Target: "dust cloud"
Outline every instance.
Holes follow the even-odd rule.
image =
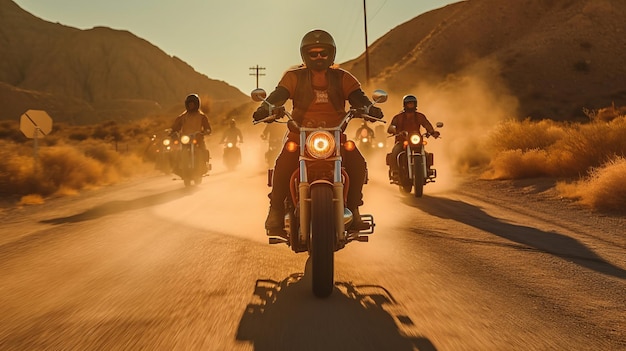
[[[427,150],[435,155],[434,163],[438,173],[437,184],[441,190],[454,187],[457,179],[467,173],[485,166],[489,161],[490,155],[482,148],[482,143],[494,127],[500,122],[516,116],[519,104],[518,99],[511,94],[499,75],[500,71],[498,64],[484,62],[460,73],[448,76],[440,81],[421,82],[402,94],[390,94],[390,98],[384,107],[385,114],[388,121],[402,109],[402,95],[413,94],[418,98],[418,110],[425,114],[433,126],[438,122],[444,122],[440,139],[428,139]]]

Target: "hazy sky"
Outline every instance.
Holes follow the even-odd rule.
[[[270,0],[262,1],[240,0],[97,0],[13,0],[23,9],[42,19],[82,29],[103,26],[129,31],[155,45],[169,55],[176,56],[210,78],[224,81],[236,87],[246,94],[256,87],[256,79],[250,67],[259,66],[265,68],[258,84],[269,91],[274,88],[286,68],[300,63],[299,46],[302,36],[310,30],[318,28],[326,30],[332,34],[338,47],[336,62],[341,63],[357,57],[365,51],[363,0]],[[395,27],[423,13],[461,0],[366,0],[368,39],[369,45]]]

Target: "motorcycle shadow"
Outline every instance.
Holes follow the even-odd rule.
[[[69,216],[42,220],[39,223],[54,224],[73,223],[96,219],[102,217],[109,215],[137,209],[158,205],[181,198],[181,197],[190,195],[196,191],[192,187],[177,189],[150,195],[130,200],[120,200],[107,202],[77,214]]]
[[[532,250],[549,254],[603,274],[612,276],[622,279],[626,279],[626,270],[612,264],[601,257],[583,243],[567,235],[552,231],[545,231],[535,228],[511,223],[504,219],[493,217],[477,206],[458,200],[424,195],[421,199],[407,197],[403,199],[404,203],[439,218],[453,220],[470,226],[508,240],[515,244],[494,244],[524,251]],[[486,243],[475,241],[483,246]],[[451,236],[449,240],[455,240]]]
[[[252,342],[256,351],[275,350],[299,350],[303,349],[318,350],[409,350],[432,351],[437,350],[431,341],[415,332],[415,325],[385,288],[378,285],[355,285],[349,282],[336,282],[333,294],[328,299],[317,299],[311,293],[310,260],[308,260],[304,273],[295,273],[280,281],[268,279],[260,279],[256,281],[252,302],[248,304],[239,324],[236,339]]]

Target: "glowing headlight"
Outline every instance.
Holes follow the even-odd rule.
[[[368,138],[362,138],[362,142],[365,143],[367,143],[369,141]]]
[[[379,148],[383,148],[384,147],[384,143],[382,142],[380,142],[377,144]]]
[[[234,146],[232,142],[228,142],[230,143],[227,143],[227,148],[232,148]]]
[[[191,138],[187,135],[183,135],[180,139],[182,144],[189,144],[191,140]]]
[[[411,144],[419,144],[421,140],[421,136],[418,134],[412,134],[409,139]]]
[[[163,138],[162,144],[165,146],[169,146],[171,142],[172,141],[168,138],[164,139]]]
[[[325,159],[333,155],[336,146],[335,141],[333,137],[330,133],[322,131],[317,131],[312,133],[307,137],[306,144],[306,148],[309,154],[313,157],[319,159]]]

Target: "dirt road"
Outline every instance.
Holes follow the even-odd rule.
[[[462,182],[443,179],[425,188],[425,197],[418,199],[404,195],[386,182],[383,171],[371,171],[362,213],[373,213],[378,226],[369,243],[352,243],[336,254],[336,288],[331,297],[322,301],[311,296],[306,254],[295,254],[286,246],[268,244],[262,226],[268,208],[264,171],[243,167],[229,174],[218,169],[199,186],[189,189],[167,176],[157,176],[27,207],[0,211],[0,350],[496,350],[626,350],[626,221],[619,217],[601,216],[575,207],[533,184],[472,181],[461,186]]]

